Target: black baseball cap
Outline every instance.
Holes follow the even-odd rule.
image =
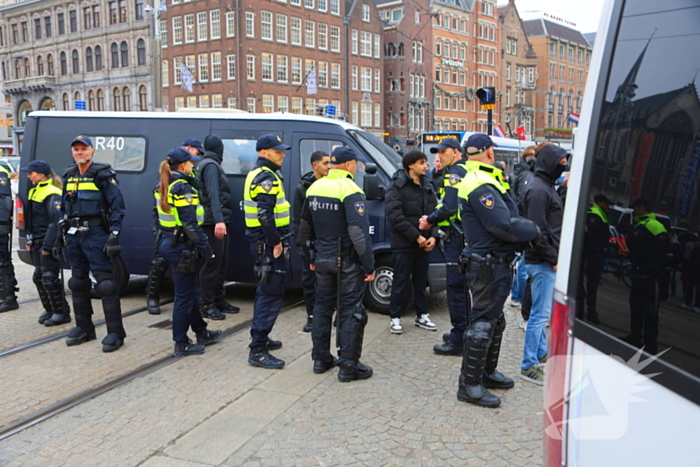
[[[256,151],[260,151],[266,149],[282,150],[286,151],[291,149],[291,147],[283,143],[281,138],[279,136],[272,134],[266,134],[258,138],[256,145]]]
[[[331,164],[341,164],[353,160],[357,160],[358,158],[354,150],[348,147],[341,146],[334,149],[331,156]]]
[[[461,147],[459,142],[454,138],[443,138],[437,146],[430,149],[431,153],[436,153],[442,150],[450,148],[456,149],[461,151]]]
[[[479,154],[483,152],[492,147],[497,147],[497,146],[488,135],[480,133],[475,133],[470,136],[465,144],[466,150],[467,155],[474,155]]]
[[[187,146],[193,147],[203,154],[205,151],[200,141],[194,138],[188,138],[182,143],[182,147]]]
[[[602,194],[597,194],[599,195],[594,196],[594,202],[597,203],[604,203],[609,205],[613,204],[606,196]]]
[[[84,135],[78,135],[72,140],[71,145],[72,146],[76,143],[80,142],[90,147],[93,147],[93,144],[91,140],[88,136]]]
[[[28,166],[20,169],[20,172],[35,172],[44,174],[48,175],[50,173],[51,169],[50,165],[46,162],[42,160],[36,160],[31,162],[30,162]]]
[[[181,147],[175,147],[168,151],[167,156],[168,161],[170,165],[174,165],[178,164],[183,163],[190,160],[194,162],[201,160],[201,157],[197,156],[192,156],[188,151]]]

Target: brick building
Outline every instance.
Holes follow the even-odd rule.
[[[382,134],[384,123],[382,104],[383,84],[382,55],[382,28],[375,4],[335,0],[305,0],[271,1],[260,5],[238,1],[228,6],[213,0],[199,0],[192,2],[176,2],[169,5],[159,24],[162,52],[163,103],[171,110],[185,107],[208,108],[236,108],[252,112],[271,112],[278,111],[313,114],[327,105],[335,105],[337,114],[344,114],[349,121],[377,134]],[[188,70],[193,74],[192,92],[182,88],[183,70],[187,79]]]

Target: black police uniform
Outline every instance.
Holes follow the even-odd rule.
[[[500,399],[485,388],[511,388],[514,382],[497,371],[500,346],[506,323],[503,311],[504,304],[510,292],[512,281],[512,269],[517,258],[516,253],[522,250],[522,243],[537,240],[540,231],[534,223],[519,216],[517,205],[506,190],[500,169],[475,161],[467,162],[468,172],[460,187],[459,193],[461,214],[467,245],[464,249],[464,259],[467,265],[466,276],[473,299],[468,328],[464,336],[465,344],[458,393],[459,400],[489,407],[500,406]]]
[[[434,349],[436,353],[450,355],[457,355],[461,353],[463,345],[463,337],[471,304],[470,298],[459,270],[459,257],[464,246],[464,237],[453,225],[458,222],[457,215],[459,205],[457,192],[461,181],[466,174],[466,159],[462,158],[445,170],[443,189],[444,194],[441,206],[427,217],[427,222],[433,225],[441,225],[441,228],[448,236],[444,244],[444,250],[446,265],[446,286],[448,307],[452,327],[448,341],[441,345],[436,345]]]
[[[0,312],[5,312],[19,308],[15,293],[18,289],[11,257],[10,244],[12,215],[13,211],[10,174],[4,167],[0,166]]]
[[[157,206],[154,203],[153,212],[153,223],[152,228],[154,236],[154,245],[155,253],[149,271],[146,289],[147,305],[148,313],[155,315],[160,314],[160,292],[164,278],[168,268],[168,261],[164,259],[160,253],[160,247],[163,236],[163,231],[159,223]],[[158,189],[158,183],[153,190],[154,195]]]
[[[584,319],[584,296],[587,307],[587,319],[596,325],[600,323],[597,312],[597,292],[602,272],[604,255],[609,243],[610,234],[607,215],[599,205],[593,204],[587,212],[585,229],[584,242],[583,264],[579,280],[577,307],[577,318]],[[584,286],[584,270],[586,278]]]
[[[77,164],[70,166],[64,174],[63,200],[61,209],[67,218],[66,229],[66,254],[72,269],[72,276],[69,282],[77,326],[68,334],[67,345],[77,345],[96,338],[94,325],[92,321],[91,286],[89,271],[93,274],[97,282],[96,290],[101,296],[108,334],[102,342],[104,352],[110,352],[120,348],[126,335],[122,322],[118,283],[113,278],[111,258],[105,253],[106,245],[118,245],[118,238],[125,212],[124,199],[117,183],[116,173],[109,164],[93,162],[82,175]]]
[[[32,258],[35,269],[32,278],[38,292],[44,311],[39,318],[39,323],[49,326],[67,323],[71,321],[69,306],[65,298],[64,285],[60,277],[60,260],[54,257],[53,253],[59,233],[58,223],[61,216],[61,208],[62,190],[53,184],[51,179],[39,183],[29,190],[26,220],[27,243],[30,245]]]
[[[307,324],[303,327],[303,332],[311,332],[312,326],[313,311],[315,306],[316,284],[316,277],[315,272],[310,269],[310,255],[308,247],[300,242],[299,235],[299,227],[301,220],[302,209],[308,188],[317,180],[313,172],[309,172],[302,177],[295,190],[293,205],[293,215],[294,233],[298,251],[303,261],[304,265],[302,272],[302,286],[307,315]]]
[[[314,240],[315,250],[314,264],[316,275],[316,304],[313,315],[313,328],[312,332],[314,368],[314,373],[322,373],[333,367],[336,362],[330,352],[331,323],[334,308],[339,300],[338,322],[340,381],[347,382],[357,379],[366,379],[372,375],[372,369],[360,362],[364,330],[368,317],[362,302],[366,284],[363,279],[374,272],[374,260],[364,193],[354,182],[351,174],[343,170],[331,169],[327,177],[322,178],[309,187],[300,225],[300,241]],[[348,157],[355,159],[354,154],[344,154],[349,148],[337,148],[331,158]]]

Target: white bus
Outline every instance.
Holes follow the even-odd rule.
[[[654,210],[666,212],[675,225],[696,233],[700,227],[700,103],[696,81],[700,64],[700,4],[699,0],[607,0],[595,41],[573,155],[560,247],[545,386],[544,457],[546,466],[700,466],[700,313],[692,309],[700,303],[692,301],[690,309],[681,309],[683,285],[668,262],[649,272],[655,254],[667,255],[656,248],[636,260],[647,272],[632,272],[632,292],[609,274],[603,274],[597,292],[597,312],[601,323],[596,325],[576,317],[579,277],[582,267],[586,211],[594,195],[603,194],[618,205],[626,206],[638,199],[648,200]],[[656,335],[658,354],[649,355]],[[640,291],[639,284],[652,284]],[[660,304],[659,295],[668,300]]]

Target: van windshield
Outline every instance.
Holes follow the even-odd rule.
[[[401,156],[392,149],[386,144],[370,133],[362,131],[350,130],[349,132],[361,147],[368,152],[380,168],[390,177],[401,167]]]

